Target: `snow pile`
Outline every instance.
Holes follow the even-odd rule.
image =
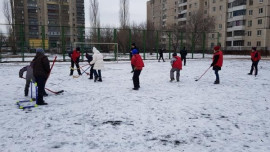
[[[132,90],[133,85],[132,80],[131,67],[129,62],[109,62],[105,64],[105,68],[102,72],[104,82],[94,82],[84,75],[76,79],[69,76],[69,63],[56,63],[46,87],[54,91],[65,90],[62,95],[49,94],[44,100],[50,105],[34,108],[30,111],[22,111],[16,107],[15,102],[23,99],[25,81],[18,78],[18,70],[28,63],[12,63],[0,64],[1,75],[0,79],[2,83],[0,105],[0,151],[37,151],[41,152],[54,151],[115,152],[124,151],[128,152],[163,151],[177,152],[181,151],[190,152],[227,152],[238,151],[244,152],[248,151],[257,152],[270,151],[270,114],[269,103],[270,83],[269,79],[270,71],[269,67],[270,61],[260,61],[259,66],[259,72],[257,77],[247,75],[250,69],[251,61],[246,59],[233,59],[225,58],[224,66],[220,72],[220,85],[213,85],[215,78],[214,73],[211,69],[200,81],[194,81],[211,65],[211,59],[201,59],[187,60],[187,64],[180,73],[180,82],[169,82],[169,76],[170,66],[169,62],[145,61],[145,67],[140,76],[141,86],[139,91]]]

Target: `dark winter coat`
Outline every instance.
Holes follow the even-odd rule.
[[[218,52],[214,53],[213,57],[212,61],[213,60],[212,64],[210,65],[213,66],[213,70],[217,70],[215,69],[220,70],[221,70],[222,64],[223,66],[223,55],[222,51],[216,51]]]
[[[92,55],[89,55],[87,52],[86,55],[85,55],[87,59],[87,62],[90,63],[93,59]]]
[[[140,55],[139,54],[135,54],[132,56],[131,63],[133,65],[135,70],[142,70],[143,66],[144,68],[144,63]]]
[[[48,59],[47,56],[46,56],[42,53],[40,53],[38,52],[35,57],[33,61],[34,61],[33,68],[33,73],[35,78],[39,77],[46,78],[46,80],[48,76],[50,71],[50,64]]]
[[[31,80],[34,82],[35,82],[35,79],[33,74],[33,70],[32,65],[33,67],[33,62],[31,62],[31,64],[22,68],[23,69],[20,69],[19,73],[19,77],[22,78],[23,76],[23,74],[26,70],[26,80],[32,81]]]
[[[187,54],[187,51],[188,50],[184,49],[180,51],[181,57],[182,58],[186,58]]]

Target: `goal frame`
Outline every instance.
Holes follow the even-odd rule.
[[[74,42],[73,44],[72,42],[72,47],[76,47],[75,48],[80,45],[114,45],[116,50],[114,50],[114,60],[118,62],[118,50],[119,46],[118,45],[120,44],[116,43],[103,43],[89,42]],[[83,59],[83,55],[82,53],[82,57]]]

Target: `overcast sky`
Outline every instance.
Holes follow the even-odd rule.
[[[102,26],[108,25],[115,26],[119,26],[119,6],[120,0],[99,0],[99,1],[100,21]],[[130,0],[129,8],[130,18],[130,23],[135,22],[137,23],[146,22],[146,2],[149,0]],[[89,20],[89,8],[90,4],[89,1],[91,0],[84,0],[85,2],[85,12],[86,26],[90,27]],[[5,20],[3,16],[3,3],[0,2],[0,23],[5,23]],[[3,29],[3,27],[1,25],[0,27],[2,27],[1,29]],[[0,0],[0,1],[4,1],[5,0]]]

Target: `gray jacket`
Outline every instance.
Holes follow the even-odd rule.
[[[35,82],[35,79],[33,75],[33,67],[32,69],[31,65],[27,65],[29,66],[26,66],[21,69],[20,69],[19,73],[19,77],[23,77],[23,74],[26,70],[26,80],[31,80],[29,81],[33,80],[31,81]]]

